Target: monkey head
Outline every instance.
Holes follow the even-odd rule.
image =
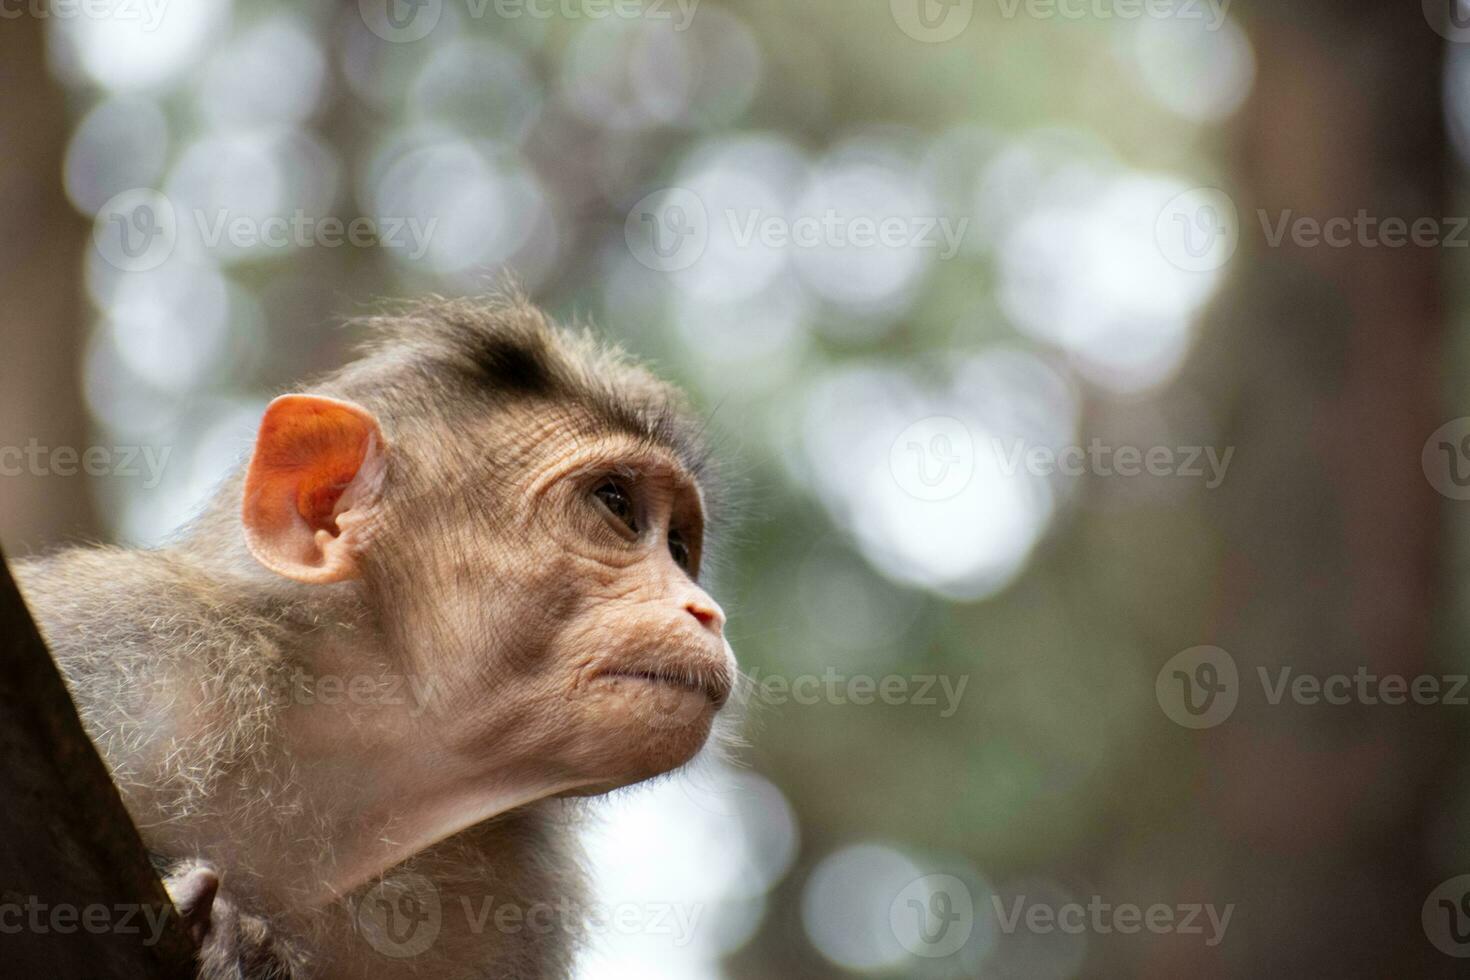
[[[291,589],[325,590],[370,611],[360,639],[362,660],[404,673],[428,703],[384,718],[379,728],[420,743],[422,764],[472,794],[476,785],[537,781],[539,795],[601,793],[681,766],[703,746],[736,678],[722,610],[700,584],[713,498],[709,459],[698,438],[700,428],[675,390],[587,336],[563,330],[518,301],[490,307],[441,302],[376,322],[381,337],[362,360],[300,393],[281,396],[267,408],[243,482],[243,540],[256,561]],[[341,731],[336,738],[364,737],[370,723]]]

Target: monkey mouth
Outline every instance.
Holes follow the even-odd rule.
[[[704,695],[716,709],[723,707],[730,697],[732,684],[727,672],[721,669],[684,671],[656,666],[640,666],[610,669],[597,676],[604,678],[620,678],[673,687]]]

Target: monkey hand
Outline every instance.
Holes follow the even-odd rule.
[[[265,918],[242,910],[227,894],[221,892],[219,874],[207,864],[191,863],[177,868],[163,879],[165,886],[197,951],[199,980],[298,980],[305,976],[302,956],[286,942],[276,936]]]

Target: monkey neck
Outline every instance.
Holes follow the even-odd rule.
[[[252,862],[273,861],[278,869],[266,872],[267,880],[290,885],[274,897],[286,908],[312,908],[342,896],[435,844],[496,817],[572,788],[552,781],[506,754],[506,764],[483,763],[470,766],[443,747],[434,727],[453,723],[428,711],[430,693],[382,665],[390,662],[375,633],[321,636],[309,655],[318,678],[346,678],[346,688],[329,697],[324,694],[308,704],[296,699],[281,713],[279,748],[311,800],[295,823],[305,829],[325,823],[332,827],[331,848],[291,854],[280,851],[280,839],[274,832],[255,843]],[[288,830],[285,840],[298,839]]]
[[[350,588],[298,589],[194,543],[183,552],[80,549],[18,566],[18,576],[83,717],[149,847],[167,856],[198,856],[214,861],[231,877],[231,888],[277,908],[306,910],[337,898],[438,842],[563,789],[518,770],[479,766],[473,772],[440,748],[435,726],[453,723],[420,709],[424,700],[393,665],[380,633]]]

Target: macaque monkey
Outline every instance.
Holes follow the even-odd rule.
[[[575,835],[578,801],[677,769],[705,746],[738,677],[719,608],[699,583],[714,500],[702,430],[675,390],[588,336],[557,327],[518,297],[482,303],[435,301],[368,322],[376,337],[359,361],[268,406],[248,461],[170,544],[156,550],[79,549],[20,564],[17,576],[78,706],[196,941],[202,978],[537,978],[566,976],[575,953],[583,881]],[[484,902],[560,909],[551,929],[484,919]],[[422,921],[430,942],[404,939]]]

